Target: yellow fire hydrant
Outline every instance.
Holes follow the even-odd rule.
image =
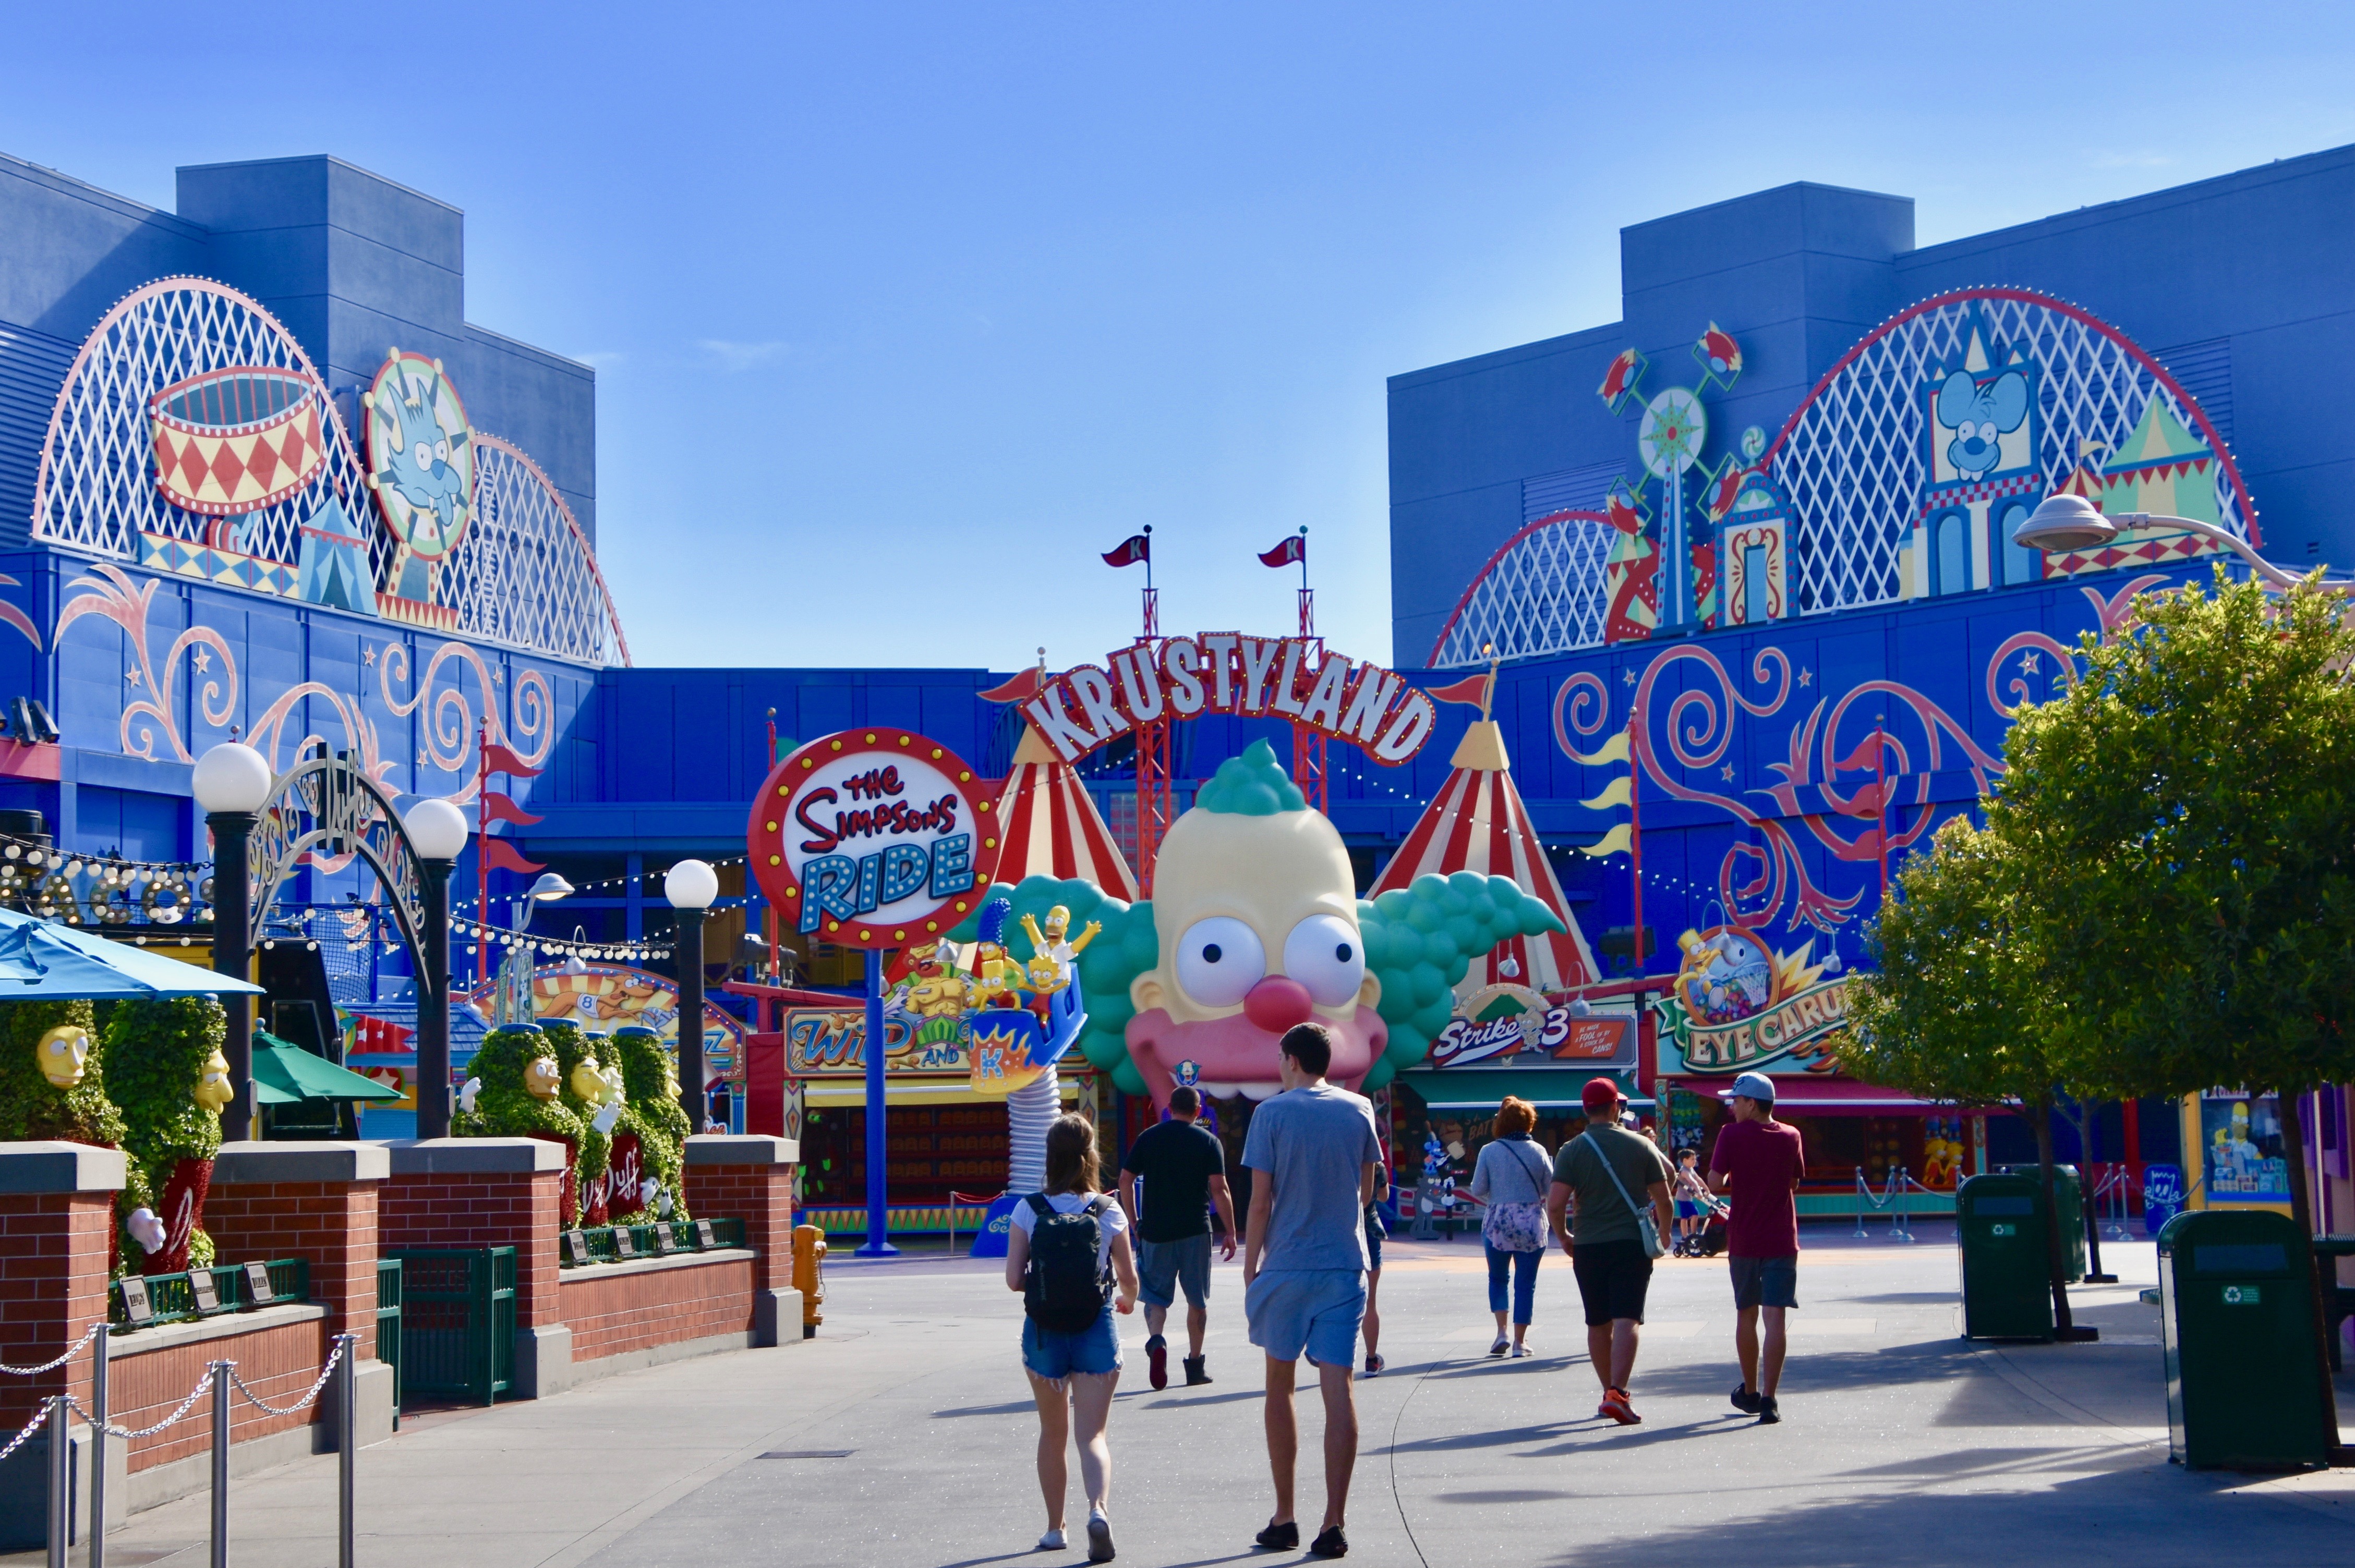
[[[803,1337],[814,1337],[824,1318],[818,1308],[824,1299],[822,1262],[828,1249],[821,1228],[805,1224],[793,1231],[793,1278],[794,1287],[801,1293],[803,1303]]]

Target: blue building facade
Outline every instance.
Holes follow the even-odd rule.
[[[1891,861],[1977,800],[1997,772],[2010,709],[2045,695],[2079,635],[2114,624],[2134,590],[2208,574],[2216,547],[2180,529],[2137,528],[2110,551],[2044,558],[2008,544],[2010,525],[2047,493],[2212,522],[2295,569],[2355,557],[2355,525],[2337,504],[2355,473],[2355,415],[2305,389],[2313,366],[2355,349],[2355,150],[2338,150],[1940,246],[1916,247],[1909,199],[1802,184],[1625,229],[1622,321],[1393,377],[1390,383],[1393,666],[1428,690],[1497,662],[1492,708],[1529,822],[1595,955],[1608,1006],[1644,1008],[1646,1082],[1694,1085],[1754,1065],[1873,1109],[1868,1086],[1841,1089],[1821,1050]],[[665,934],[658,872],[689,853],[722,863],[715,968],[760,913],[741,867],[745,809],[780,742],[870,722],[920,729],[996,776],[1008,770],[1022,721],[986,671],[634,668],[596,564],[595,372],[465,320],[463,215],[328,156],[181,169],[176,212],[156,211],[38,167],[0,157],[0,808],[33,812],[74,874],[48,892],[85,917],[150,928],[159,899],[124,900],[90,880],[115,863],[200,865],[206,837],[188,789],[192,759],[235,733],[283,766],[319,743],[362,758],[397,793],[479,799],[485,742],[506,747],[537,777],[490,781],[536,820],[497,831],[582,889],[536,929],[623,953]],[[1444,786],[1474,708],[1443,703],[1430,743],[1401,768],[1334,745],[1327,804],[1369,885]],[[1291,741],[1277,719],[1205,715],[1172,734],[1176,802],[1254,738]],[[1134,762],[1114,746],[1081,768],[1114,827],[1135,821]],[[368,894],[357,871],[323,864],[289,890],[289,910]],[[1924,1130],[1912,1125],[1877,1160],[1922,1168]],[[489,874],[494,924],[527,876]],[[805,978],[848,980],[839,956],[811,950]]]

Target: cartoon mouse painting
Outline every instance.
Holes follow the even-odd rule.
[[[2020,428],[2029,412],[2030,387],[2027,376],[2018,370],[2008,371],[1982,387],[1967,370],[1956,370],[1942,385],[1935,407],[1939,423],[1955,433],[1946,450],[1946,458],[1960,473],[1977,479],[2001,466],[2000,437]]]

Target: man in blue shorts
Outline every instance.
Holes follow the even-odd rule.
[[[1256,1107],[1246,1135],[1243,1162],[1254,1174],[1246,1233],[1244,1272],[1249,1337],[1266,1355],[1265,1430],[1276,1497],[1275,1511],[1256,1544],[1283,1552],[1300,1546],[1293,1497],[1298,1437],[1293,1402],[1296,1362],[1303,1353],[1317,1367],[1325,1413],[1326,1509],[1323,1528],[1308,1549],[1314,1556],[1339,1557],[1348,1551],[1343,1524],[1359,1437],[1350,1371],[1366,1301],[1364,1208],[1372,1199],[1381,1153],[1369,1100],[1326,1082],[1331,1039],[1318,1023],[1302,1023],[1289,1030],[1278,1043],[1284,1091]]]
[[[1213,1205],[1224,1228],[1223,1258],[1231,1260],[1236,1249],[1234,1217],[1225,1175],[1223,1149],[1215,1136],[1198,1123],[1201,1099],[1196,1087],[1180,1084],[1170,1091],[1167,1119],[1139,1135],[1123,1161],[1122,1202],[1143,1240],[1137,1262],[1147,1330],[1148,1382],[1156,1391],[1167,1386],[1166,1319],[1180,1287],[1188,1300],[1186,1323],[1190,1352],[1182,1362],[1188,1387],[1209,1383],[1204,1351],[1212,1244],[1208,1214]]]

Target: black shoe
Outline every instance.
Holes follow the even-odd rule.
[[[1299,1532],[1296,1521],[1286,1521],[1281,1524],[1272,1523],[1256,1534],[1255,1542],[1258,1547],[1276,1551],[1295,1551],[1299,1544]]]
[[[1151,1387],[1157,1392],[1167,1385],[1166,1342],[1162,1335],[1155,1335],[1148,1340],[1146,1347],[1148,1358],[1148,1380]]]
[[[1779,1424],[1780,1420],[1778,1399],[1773,1395],[1764,1395],[1760,1398],[1758,1413],[1758,1423],[1762,1425],[1770,1424]]]
[[[1316,1537],[1308,1549],[1311,1555],[1325,1558],[1337,1558],[1347,1555],[1348,1546],[1342,1527],[1336,1525],[1327,1528]]]
[[[1204,1356],[1182,1358],[1186,1386],[1196,1386],[1211,1383],[1214,1380],[1206,1372]]]
[[[1731,1395],[1731,1402],[1737,1410],[1748,1414],[1757,1415],[1762,1408],[1762,1397],[1749,1389],[1745,1382],[1735,1389]]]

